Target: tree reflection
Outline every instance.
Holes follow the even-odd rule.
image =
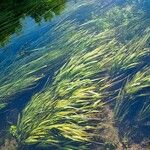
[[[35,21],[35,22],[39,23],[43,19],[46,21],[48,21],[52,19],[55,15],[60,15],[60,13],[64,10],[65,6],[66,0],[24,0],[1,0],[0,9],[0,45],[3,46],[9,39],[11,34],[19,32],[22,28],[22,27],[20,23],[20,19],[25,17],[28,16],[32,17]]]

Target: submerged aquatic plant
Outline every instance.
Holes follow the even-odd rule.
[[[135,139],[138,135],[138,140],[142,138],[144,138],[144,136],[148,138],[150,136],[144,130],[148,129],[149,131],[150,126],[149,122],[150,118],[149,111],[150,113],[150,92],[149,94],[150,86],[150,69],[146,67],[142,70],[136,73],[134,77],[131,79],[127,80],[127,82],[124,88],[122,88],[120,93],[118,96],[118,98],[115,110],[115,116],[119,125],[121,125],[121,129],[124,128],[123,131],[121,130],[125,135]]]
[[[109,66],[110,62],[109,58],[103,58],[105,53],[110,47],[115,42],[111,41],[109,44],[105,44],[98,48],[90,52],[86,53],[84,51],[72,57],[69,62],[64,65],[56,74],[52,85],[47,87],[44,92],[38,94],[34,96],[32,100],[24,110],[21,118],[18,123],[17,129],[18,137],[19,142],[23,144],[34,144],[39,143],[40,147],[41,146],[46,144],[52,147],[56,147],[62,149],[69,149],[72,144],[72,149],[75,149],[74,143],[83,149],[87,149],[89,147],[88,143],[95,142],[96,130],[103,128],[101,124],[103,117],[99,119],[99,113],[104,113],[104,107],[105,102],[104,100],[107,94],[108,93],[104,91],[111,86],[107,73],[104,72]],[[87,143],[83,148],[82,142]],[[99,59],[105,60],[103,62],[99,62]],[[34,125],[32,125],[33,119],[34,121]]]
[[[55,149],[89,149],[95,145],[100,148],[106,148],[110,147],[120,150],[124,148],[120,137],[124,136],[121,131],[123,127],[128,126],[124,132],[129,133],[127,137],[129,141],[131,137],[134,144],[133,135],[139,135],[139,129],[142,134],[142,138],[140,142],[148,137],[141,127],[149,128],[150,113],[149,100],[149,65],[150,51],[150,32],[149,28],[150,18],[145,18],[145,13],[142,9],[135,11],[137,3],[127,1],[122,5],[115,3],[107,5],[99,12],[98,7],[94,7],[96,10],[83,22],[74,17],[74,14],[84,7],[90,7],[86,4],[78,7],[72,11],[69,16],[54,28],[55,34],[51,33],[45,34],[58,39],[52,41],[49,45],[49,49],[54,51],[42,50],[44,51],[38,54],[34,61],[32,56],[25,58],[23,63],[28,62],[11,73],[10,75],[17,74],[21,72],[26,75],[20,76],[20,83],[14,91],[20,91],[34,85],[34,76],[44,71],[45,76],[52,69],[55,73],[51,82],[47,84],[42,91],[34,95],[31,100],[24,109],[20,115],[17,125],[13,133],[16,137],[20,146],[32,145],[36,145],[40,147],[49,147]],[[9,95],[4,88],[11,83],[6,81],[1,93]],[[10,88],[11,93],[14,90]],[[137,126],[131,127],[132,124]],[[23,61],[19,61],[21,65]],[[136,107],[136,111],[132,110]],[[15,84],[16,78],[13,81]],[[98,12],[100,16],[96,15]],[[138,22],[140,24],[134,24]]]
[[[85,149],[90,148],[92,143],[98,143],[97,139],[104,142],[101,147],[105,145],[105,140],[110,142],[116,146],[119,141],[116,131],[115,140],[113,141],[108,138],[104,138],[105,134],[101,135],[96,135],[97,131],[105,130],[108,125],[103,121],[106,116],[101,115],[107,110],[106,108],[107,104],[111,103],[113,94],[120,89],[116,89],[115,91],[109,92],[110,88],[117,84],[115,80],[119,75],[124,76],[124,75],[133,76],[140,65],[145,66],[145,62],[142,62],[143,57],[149,53],[148,49],[144,48],[147,42],[147,34],[143,37],[139,37],[139,41],[141,41],[138,46],[136,42],[133,43],[134,39],[129,45],[124,46],[114,39],[109,42],[101,44],[101,46],[95,49],[88,52],[84,50],[71,57],[69,61],[57,72],[53,80],[53,84],[46,87],[45,91],[34,96],[22,113],[22,116],[18,123],[17,130],[18,135],[19,134],[18,139],[21,144],[39,144],[39,146],[47,145],[59,149],[60,145],[61,149],[69,149],[71,144],[73,149],[75,149],[74,144],[78,145],[79,148],[82,143],[85,143]],[[111,124],[112,128],[109,132],[113,132],[114,129],[113,124]],[[135,72],[130,72],[131,70],[135,70]],[[31,123],[34,119],[34,124]],[[124,78],[121,80],[125,80],[125,76]],[[119,145],[121,149],[121,144],[119,144]],[[115,107],[119,108],[118,106]]]

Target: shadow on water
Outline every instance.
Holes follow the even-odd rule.
[[[39,23],[44,20],[45,21],[50,21],[53,17],[61,14],[61,13],[64,9],[65,8],[66,0],[57,0],[57,2],[54,0],[51,1],[47,0],[6,0],[2,0],[0,6],[0,45],[3,46],[8,42],[11,35],[15,33],[18,35],[22,28],[22,25],[20,21],[20,19],[23,19],[27,16],[29,16],[34,19],[36,23]]]

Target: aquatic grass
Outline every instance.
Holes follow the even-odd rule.
[[[50,56],[46,56],[36,60],[30,62],[30,63],[19,67],[15,70],[14,70],[8,74],[8,76],[1,79],[1,89],[0,87],[1,98],[5,100],[13,95],[14,95],[17,93],[27,89],[29,87],[34,87],[40,79],[44,78],[45,77],[44,70],[47,72],[49,71],[46,69],[47,65],[46,64],[48,61],[49,58],[49,62],[54,63],[55,61],[55,67],[57,67],[58,59],[61,56],[59,55],[55,55],[58,53],[56,53],[53,55],[52,56],[53,52],[50,52],[52,53],[48,55]],[[54,66],[49,66],[49,70],[52,70]],[[38,62],[42,62],[39,64],[38,66]],[[39,74],[36,72],[40,72]],[[8,102],[6,101],[8,104],[9,102],[8,100]],[[43,69],[43,73],[42,71]],[[56,57],[53,57],[54,56]],[[35,69],[32,69],[33,68]]]
[[[103,41],[103,38],[100,34],[101,38],[101,39],[97,38],[97,36],[89,30],[89,31],[81,27],[80,32],[76,32],[79,28],[75,21],[66,21],[62,24],[57,23],[59,24],[53,29],[49,31],[51,32],[54,30],[56,30],[55,34],[49,35],[51,33],[47,33],[45,36],[49,36],[53,37],[51,44],[46,47],[38,48],[34,50],[31,51],[30,55],[27,55],[23,56],[18,54],[17,58],[4,69],[3,68],[7,62],[7,58],[5,58],[5,59],[1,65],[2,69],[1,76],[1,96],[4,100],[5,101],[14,95],[21,92],[22,91],[28,89],[28,87],[31,87],[36,86],[39,80],[45,77],[45,73],[46,74],[52,70],[51,68],[51,64],[55,64],[59,66],[62,66],[58,63],[65,57],[62,56],[65,56],[67,61],[66,53],[68,55],[68,59],[71,55],[74,55],[77,51],[86,50],[84,51],[89,50],[93,48],[92,44],[93,45],[96,46],[99,42]],[[57,41],[55,37],[56,35],[59,40],[58,39]],[[64,45],[64,49],[62,49],[62,45]],[[59,35],[58,34],[59,32],[63,33]],[[80,38],[80,41],[76,40]],[[52,68],[56,68],[53,65]],[[9,74],[6,77],[5,74]],[[57,45],[56,47],[54,46]]]
[[[115,57],[114,62],[112,68],[112,69],[116,71],[117,69],[118,71],[118,72],[122,70],[125,70],[122,72],[129,70],[133,70],[134,68],[138,68],[138,66],[142,66],[143,64],[146,65],[144,61],[144,58],[149,56],[150,49],[146,47],[147,44],[150,39],[150,34],[148,33],[146,34],[142,37],[139,38],[139,37],[136,38],[127,45],[123,47]],[[148,63],[147,61],[146,63]]]
[[[122,94],[120,92],[122,98],[122,95],[125,95],[125,93],[130,96],[130,94],[132,99],[132,95],[137,94],[135,93],[139,93],[140,94],[136,96],[136,97],[140,96],[138,97],[143,96],[147,96],[149,95],[145,93],[145,94],[140,93],[138,92],[145,88],[148,88],[149,86],[149,74],[148,76],[149,69],[147,68],[142,72],[137,72],[137,73],[131,81],[127,81],[126,85],[125,86],[121,91],[122,92],[124,93]],[[129,101],[129,100],[126,102],[132,102],[132,100]],[[121,100],[118,104],[120,105],[121,104]],[[118,108],[120,107],[117,106],[115,107]],[[120,108],[124,108],[125,107],[121,107]],[[118,99],[120,96],[119,94]],[[121,99],[124,100],[124,98]],[[117,112],[119,111],[115,111]],[[117,114],[119,113],[115,113]]]
[[[44,143],[47,141],[42,138],[47,137],[47,140],[51,141],[52,145],[57,143],[61,144],[70,140],[74,143],[74,142],[81,143],[83,142],[88,143],[93,141],[92,139],[93,133],[90,133],[90,130],[94,131],[97,123],[89,122],[93,115],[93,120],[101,120],[94,115],[98,113],[100,109],[103,109],[105,94],[106,89],[112,85],[109,82],[108,75],[100,78],[97,77],[97,81],[95,83],[93,76],[97,74],[101,74],[99,70],[101,70],[104,75],[103,69],[109,61],[103,61],[103,64],[96,61],[91,62],[91,60],[96,58],[98,61],[105,54],[103,49],[100,48],[105,46],[106,50],[110,48],[108,47],[113,45],[111,41],[110,44],[98,48],[93,51],[86,53],[83,51],[79,56],[78,54],[72,57],[69,62],[64,65],[56,74],[53,82],[51,87],[46,88],[45,92],[35,95],[32,100],[25,109],[22,115],[23,116],[19,122],[20,122],[17,127],[18,128],[18,132],[22,132],[21,137],[19,137],[20,143],[25,142],[26,144],[37,143]],[[56,129],[57,138],[54,136],[52,136],[54,133]],[[34,117],[35,123],[34,125],[30,125],[33,120]],[[42,111],[37,112],[37,108]],[[67,143],[63,148],[67,148]],[[40,101],[41,98],[46,100]],[[40,106],[43,102],[45,105]],[[59,138],[61,138],[61,142],[60,142]],[[104,59],[109,59],[108,57]],[[30,115],[32,111],[32,116]],[[50,131],[52,133],[49,135]]]
[[[134,138],[137,136],[139,136],[139,138],[143,138],[143,134],[140,133],[143,131],[143,128],[149,128],[149,114],[150,108],[149,110],[150,102],[149,98],[150,94],[149,91],[150,87],[150,83],[149,68],[147,68],[147,67],[142,70],[136,73],[134,77],[130,80],[128,80],[126,84],[122,89],[119,95],[118,96],[117,103],[115,109],[115,116],[119,125],[121,125],[124,129],[123,134],[128,134],[129,137]],[[144,133],[147,138],[150,136],[146,133]]]
[[[11,96],[28,88],[28,87],[36,85],[38,81],[44,77],[46,73],[50,72],[50,70],[54,70],[52,68],[58,67],[56,66],[61,66],[66,59],[67,61],[67,55],[69,56],[76,52],[74,46],[79,48],[79,46],[81,45],[83,47],[82,43],[84,43],[84,38],[82,42],[80,41],[80,45],[76,45],[78,44],[77,43],[71,44],[74,42],[68,40],[67,44],[66,41],[68,38],[69,40],[72,35],[68,35],[65,39],[61,36],[59,41],[54,40],[51,45],[46,48],[41,48],[33,50],[33,52],[29,55],[23,57],[18,55],[18,56],[14,61],[14,62],[4,69],[1,73],[1,97],[5,99],[8,97],[12,97]],[[66,43],[67,47],[66,49],[62,50],[61,45],[63,44],[61,43]],[[85,31],[83,29],[83,32],[77,33],[77,35],[81,37]],[[5,63],[7,63],[7,59],[6,62],[4,60],[1,67],[5,66]],[[57,42],[57,49],[55,46],[53,49],[53,45],[56,45],[56,42]],[[67,29],[67,33],[71,32]],[[73,27],[73,24],[68,25]],[[5,76],[6,72],[9,75]],[[72,44],[72,47],[68,46]],[[66,34],[66,30],[65,33],[63,34]],[[84,33],[87,34],[89,33]],[[64,58],[65,55],[65,60]],[[55,64],[53,65],[50,64]]]
[[[86,149],[90,149],[94,144],[99,148],[104,148],[109,143],[116,149],[124,149],[121,143],[122,137],[121,130],[124,129],[124,132],[128,133],[136,139],[136,135],[141,131],[144,139],[147,136],[143,130],[140,130],[142,126],[149,126],[149,94],[147,88],[149,88],[149,62],[146,60],[149,59],[149,42],[150,34],[148,28],[149,23],[148,19],[140,20],[144,13],[134,13],[134,9],[135,4],[130,8],[127,2],[124,9],[113,6],[109,8],[108,18],[103,18],[105,22],[109,24],[109,26],[104,25],[103,30],[101,25],[97,27],[99,16],[86,21],[82,24],[75,20],[68,19],[56,26],[53,31],[57,32],[52,34],[53,40],[49,45],[49,49],[44,51],[35,60],[31,57],[31,61],[28,60],[26,64],[20,67],[15,71],[15,75],[21,72],[26,74],[22,81],[29,80],[29,83],[25,82],[24,88],[27,88],[29,84],[33,85],[34,78],[32,78],[36,74],[43,72],[44,68],[50,72],[52,67],[54,74],[52,82],[47,84],[42,91],[34,95],[21,114],[20,114],[16,128],[17,129],[15,134],[18,141],[21,146],[32,145],[37,145],[40,147],[49,147],[55,149]],[[109,21],[112,8],[113,13],[117,8],[117,14],[115,13],[110,23]],[[123,15],[124,22],[116,25],[116,19],[121,20]],[[130,26],[135,21],[141,23]],[[95,30],[89,28],[91,22]],[[50,31],[43,36],[51,36]],[[132,112],[136,107],[138,112]],[[22,90],[22,87],[15,90],[19,91]],[[134,123],[136,129],[131,127]],[[56,64],[61,66],[55,68]],[[44,71],[45,76],[48,71]],[[133,118],[129,118],[132,113]],[[141,107],[137,108],[137,104]],[[121,36],[125,38],[120,39]],[[66,59],[61,63],[64,58]],[[60,31],[63,31],[60,35]],[[130,34],[131,30],[133,34]],[[55,51],[49,51],[53,49]]]

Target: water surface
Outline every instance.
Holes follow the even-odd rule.
[[[149,80],[150,38],[150,0],[145,0],[141,1],[131,0],[58,0],[2,0],[0,7],[0,115],[1,119],[0,130],[0,147],[3,150],[8,146],[17,145],[19,150],[38,149],[56,149],[64,150],[68,149],[72,150],[79,149],[83,150],[98,149],[122,150],[127,148],[136,150],[143,149],[147,149],[150,139],[149,135],[150,128],[149,123],[150,103],[149,94],[150,84]]]

